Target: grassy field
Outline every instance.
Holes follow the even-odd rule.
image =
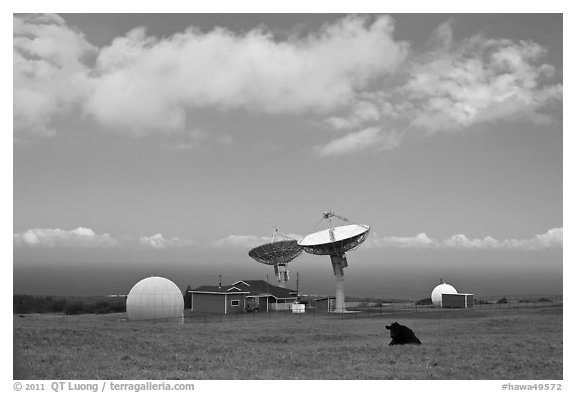
[[[263,314],[248,317],[203,319],[192,316],[185,320],[190,323],[124,321],[125,314],[63,316],[58,314],[14,316],[14,342],[26,379],[250,379],[321,379],[562,379],[563,342],[561,305],[535,308],[504,310],[471,310],[386,314],[363,318],[361,314],[339,318],[308,314],[302,315]],[[419,346],[387,346],[390,340],[385,325],[396,321],[412,328],[423,344]]]

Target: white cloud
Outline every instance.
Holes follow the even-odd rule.
[[[355,153],[371,148],[377,148],[381,150],[392,149],[398,146],[402,135],[396,131],[390,131],[386,132],[376,127],[372,127],[356,132],[352,132],[342,137],[335,139],[324,145],[314,147],[316,152],[319,156],[328,156]]]
[[[359,127],[368,122],[378,121],[380,119],[381,115],[380,109],[376,103],[368,100],[359,100],[351,107],[351,112],[347,117],[337,116],[331,117],[325,120],[326,123],[335,129],[339,130],[346,129],[354,129]]]
[[[259,237],[251,235],[230,235],[226,237],[218,240],[213,241],[211,244],[212,247],[220,248],[227,247],[238,247],[245,248],[249,247],[251,248],[271,241],[273,239],[270,237]]]
[[[256,29],[240,35],[219,27],[206,33],[190,28],[184,32],[162,39],[147,36],[144,29],[135,29],[100,51],[93,83],[94,90],[87,105],[88,111],[103,124],[142,133],[157,131],[179,131],[186,125],[186,109],[209,107],[224,109],[238,109],[267,114],[292,114],[329,112],[348,104],[369,82],[396,69],[408,53],[406,44],[393,41],[393,20],[385,16],[376,17],[372,23],[367,17],[348,16],[340,20],[325,26],[317,33],[302,37],[292,36],[280,41],[264,30]]]
[[[89,91],[88,69],[84,62],[86,57],[96,53],[96,48],[87,42],[83,34],[67,26],[62,18],[56,15],[30,15],[13,18],[14,29],[13,48],[13,106],[14,128],[16,132],[32,135],[51,136],[56,133],[51,124],[55,116],[68,112],[84,101]]]
[[[494,248],[501,248],[502,244],[493,238],[489,236],[481,239],[470,239],[462,234],[458,234],[442,241],[441,244],[443,247],[452,248],[464,248],[468,249],[471,248],[481,249]]]
[[[108,234],[97,234],[90,228],[79,227],[71,230],[36,228],[13,234],[13,243],[15,247],[27,246],[34,247],[92,247],[113,247],[119,245],[119,241]]]
[[[151,236],[143,236],[139,238],[140,245],[157,249],[161,249],[177,247],[183,247],[191,245],[193,243],[189,240],[177,238],[171,238],[165,239],[161,233],[158,233]]]
[[[490,236],[470,239],[465,234],[457,234],[443,240],[439,240],[431,238],[425,233],[421,233],[413,237],[403,237],[393,236],[368,238],[367,243],[368,247],[387,248],[424,248],[447,249],[499,249],[522,250],[540,250],[562,248],[563,244],[563,228],[555,228],[549,230],[543,234],[538,234],[531,238],[527,239],[507,239],[499,241]]]
[[[409,114],[412,125],[430,132],[463,129],[479,123],[515,119],[542,121],[548,118],[538,111],[551,103],[562,100],[562,85],[554,82],[555,68],[543,62],[546,52],[545,48],[536,43],[528,41],[515,41],[504,39],[489,39],[478,35],[457,43],[453,41],[451,27],[445,23],[438,30],[439,49],[425,54],[413,62],[408,83],[403,88],[408,98],[415,106],[415,110]]]
[[[477,124],[505,120],[547,122],[546,107],[562,100],[562,85],[553,66],[545,62],[546,48],[534,42],[487,38],[480,35],[456,40],[449,22],[440,25],[432,39],[436,47],[424,53],[410,52],[408,43],[394,40],[394,20],[387,16],[347,16],[323,26],[316,32],[293,34],[280,38],[263,27],[240,33],[220,28],[204,32],[192,27],[180,33],[160,38],[150,36],[144,28],[136,28],[101,48],[92,46],[82,33],[56,15],[14,16],[14,129],[24,135],[55,136],[54,119],[74,112],[96,121],[102,130],[113,130],[137,136],[156,133],[176,135],[186,140],[162,142],[161,146],[168,149],[187,150],[196,147],[203,139],[186,136],[189,129],[194,129],[194,111],[207,108],[222,111],[241,111],[258,114],[311,116],[316,122],[347,133],[314,148],[320,156],[356,153],[372,148],[381,150],[397,148],[406,130],[422,129],[432,133],[448,130],[466,130]],[[215,135],[212,140],[229,143],[232,137]],[[15,141],[26,140],[15,135]]]
[[[397,236],[379,237],[376,236],[372,238],[369,237],[367,241],[370,247],[387,248],[387,247],[398,248],[417,248],[438,247],[439,243],[435,240],[430,238],[424,233],[420,233],[413,237],[401,237]]]
[[[563,248],[563,228],[553,228],[542,234],[536,234],[533,238],[524,240],[511,239],[503,242],[504,247],[511,248],[515,248],[533,250],[553,248]]]
[[[261,237],[252,235],[230,235],[224,238],[216,240],[210,243],[211,246],[217,248],[233,247],[234,248],[251,248],[267,243],[277,240],[294,239],[298,240],[302,238],[302,236],[298,234],[289,234],[276,239],[270,236],[265,236]]]
[[[35,228],[13,234],[13,243],[15,247],[38,247],[61,248],[72,248],[76,247],[87,248],[105,247],[134,246],[135,242],[134,237],[127,235],[122,236],[118,238],[113,237],[107,233],[101,234],[95,233],[91,228],[79,227],[75,229],[69,230],[42,228]],[[165,238],[160,232],[151,236],[141,236],[138,240],[138,245],[146,247],[150,247],[158,249],[189,246],[194,244],[192,241],[175,237],[173,238]]]

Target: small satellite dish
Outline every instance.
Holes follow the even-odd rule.
[[[301,239],[298,243],[306,252],[316,255],[330,255],[334,273],[336,277],[336,299],[335,312],[346,312],[344,300],[344,274],[343,269],[348,266],[347,259],[345,253],[359,247],[367,237],[369,233],[370,227],[366,225],[350,224],[346,225],[333,227],[310,234]],[[345,217],[339,216],[330,211],[323,213],[322,219],[328,220],[331,224],[332,218],[338,218],[345,222],[350,221]]]
[[[273,265],[280,263],[287,263],[292,261],[302,253],[303,249],[298,244],[296,240],[280,240],[255,247],[249,251],[249,256],[262,264]]]
[[[271,243],[263,244],[254,248],[249,251],[248,255],[255,260],[260,263],[273,266],[275,274],[280,287],[285,287],[285,283],[289,280],[289,272],[286,266],[289,263],[299,256],[303,250],[298,244],[296,240],[284,235],[279,234],[275,227]],[[286,238],[282,240],[276,240],[277,235]]]

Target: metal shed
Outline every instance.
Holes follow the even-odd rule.
[[[473,307],[474,301],[473,294],[467,294],[461,293],[451,294],[444,293],[442,296],[442,308],[469,308]]]
[[[316,311],[319,312],[330,312],[334,311],[335,305],[335,297],[324,297],[322,298],[317,298],[314,302]]]

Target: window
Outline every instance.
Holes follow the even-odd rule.
[[[236,307],[238,307],[240,303],[240,301],[238,300],[231,300],[231,306]]]

